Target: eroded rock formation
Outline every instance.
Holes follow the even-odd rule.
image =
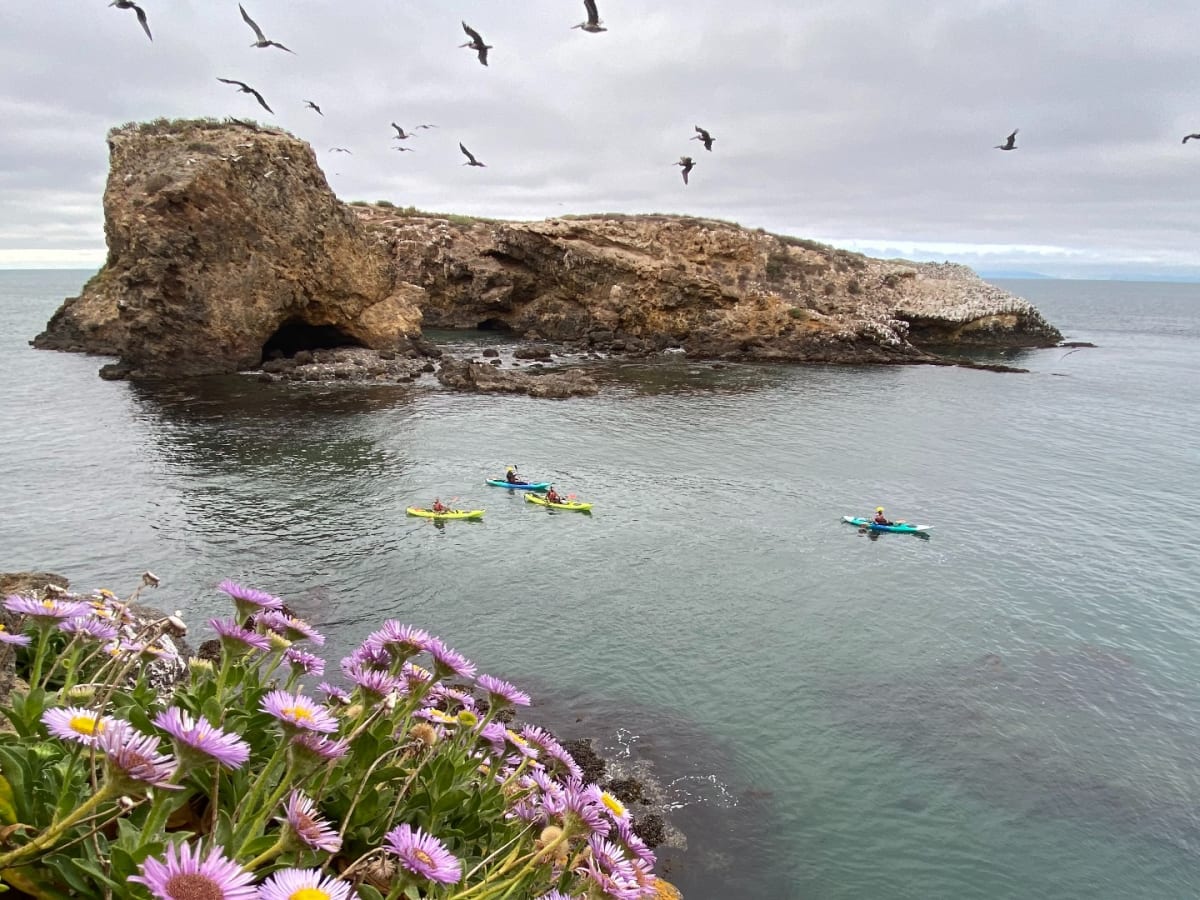
[[[332,194],[309,145],[280,130],[206,122],[161,122],[123,127],[110,133],[111,166],[104,201],[108,261],[78,297],[64,303],[34,346],[117,355],[132,372],[161,376],[230,372],[259,365],[272,341],[310,346],[359,345],[375,349],[394,347],[420,331],[416,290],[393,279],[387,249]]]
[[[944,346],[1050,346],[1062,338],[1030,304],[984,282],[963,266],[878,260],[801,239],[781,237],[719,221],[661,215],[569,217],[530,223],[496,222],[399,210],[389,205],[341,204],[330,190],[309,145],[281,131],[239,123],[161,122],[119,128],[110,134],[111,170],[104,200],[109,257],[103,270],[57,312],[35,346],[116,355],[122,360],[112,374],[205,374],[257,367],[264,359],[341,345],[431,353],[420,326],[496,329],[533,341],[569,342],[592,349],[638,354],[678,347],[697,357],[830,362],[922,362]],[[497,376],[452,368],[445,380],[487,390]]]

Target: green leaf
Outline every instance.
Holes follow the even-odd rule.
[[[100,865],[91,860],[83,859],[71,860],[73,866],[88,874],[99,883],[115,891],[123,890],[124,886],[110,878]],[[94,892],[88,891],[80,891],[82,896],[88,896]]]
[[[360,900],[384,900],[384,895],[375,888],[365,883],[358,886],[358,893]]]

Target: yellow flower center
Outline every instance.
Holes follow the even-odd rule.
[[[458,722],[467,727],[474,727],[479,721],[478,716],[469,710],[460,710],[457,716]]]
[[[330,900],[331,895],[321,889],[313,887],[304,887],[288,895],[288,900]]]
[[[412,853],[419,861],[425,865],[432,866],[434,865],[434,861],[432,857],[420,848],[415,848]]]
[[[84,715],[76,715],[71,718],[68,724],[72,730],[83,735],[92,736],[97,733],[102,733],[104,729],[104,724],[97,717]]]
[[[55,601],[51,600],[44,600],[40,603],[45,609],[49,610],[53,610],[55,607]]]
[[[309,710],[300,706],[292,706],[290,707],[285,707],[281,710],[285,715],[298,720],[313,720],[313,715]]]
[[[607,792],[601,792],[601,801],[613,814],[619,818],[623,818],[627,813],[626,807],[622,804],[620,800]]]

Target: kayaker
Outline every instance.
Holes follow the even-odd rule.
[[[566,503],[565,498],[558,494],[551,484],[547,492],[546,497],[547,502],[552,503]]]
[[[448,511],[448,507],[443,504],[440,500],[441,499],[436,497],[431,507],[433,512],[444,512]]]
[[[521,484],[525,483],[523,477],[518,474],[514,466],[509,466],[506,471],[506,479],[509,484]]]
[[[873,521],[876,525],[885,525],[889,526],[895,524],[887,519],[884,514],[884,507],[877,507]]]

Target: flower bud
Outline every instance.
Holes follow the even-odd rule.
[[[413,740],[417,741],[427,748],[432,747],[437,743],[438,739],[437,731],[433,726],[427,723],[418,723],[411,728],[409,733]]]

